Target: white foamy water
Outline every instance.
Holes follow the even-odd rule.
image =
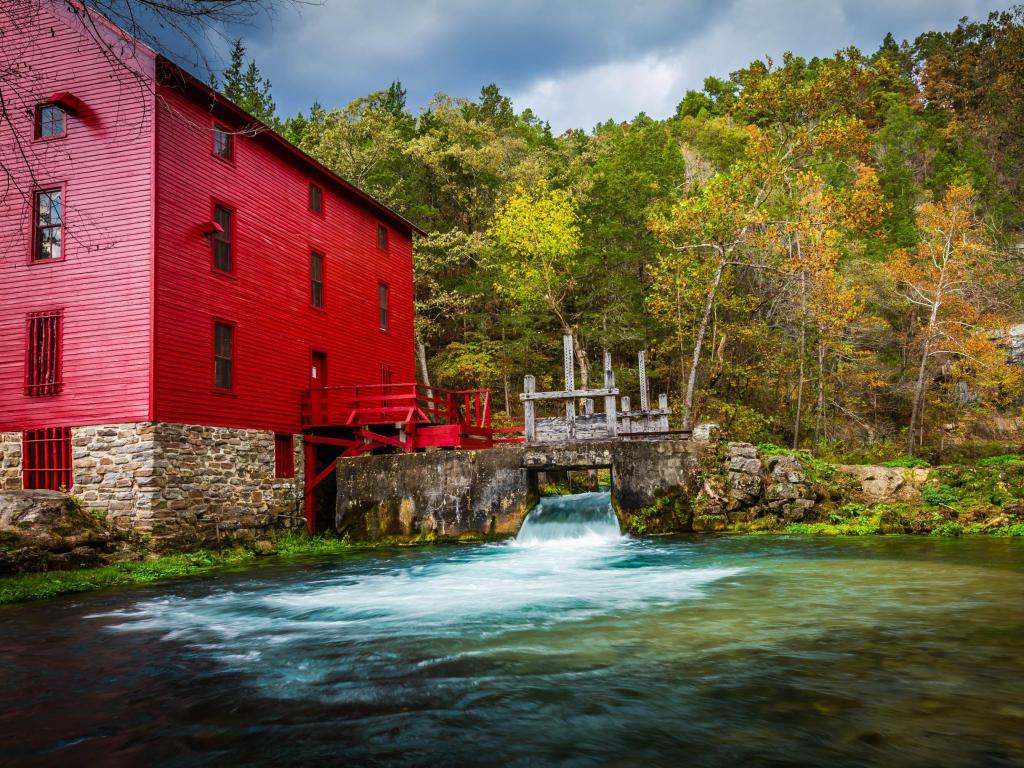
[[[418,665],[439,663],[467,655],[523,652],[523,633],[547,632],[608,616],[626,620],[704,598],[712,583],[740,572],[738,567],[687,567],[662,546],[622,537],[607,494],[584,494],[547,500],[529,515],[517,540],[494,545],[411,551],[389,558],[347,562],[338,570],[310,571],[311,580],[277,584],[270,578],[194,597],[173,596],[139,602],[129,609],[103,615],[118,632],[157,631],[167,640],[182,642],[232,668],[250,670],[270,688],[316,685],[350,664],[337,658],[339,652],[378,672],[391,668],[386,657],[376,655],[384,646],[410,653]]]

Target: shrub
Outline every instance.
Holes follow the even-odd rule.
[[[958,493],[949,486],[945,484],[938,485],[928,485],[923,488],[921,492],[923,502],[928,506],[951,505],[960,499]]]
[[[933,529],[930,535],[938,537],[959,537],[963,535],[964,529],[960,523],[956,522],[946,522]]]
[[[889,468],[906,468],[910,469],[927,468],[931,466],[929,462],[919,457],[906,456],[884,462],[882,465]]]
[[[1024,454],[1003,454],[982,459],[977,462],[977,466],[1000,466],[1024,464]]]

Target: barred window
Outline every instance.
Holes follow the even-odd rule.
[[[294,460],[294,439],[292,434],[288,433],[275,433],[275,476],[278,478],[293,478],[295,475]]]
[[[35,214],[34,238],[32,261],[42,261],[60,259],[62,255],[62,193],[60,189],[41,190],[34,194],[34,208]]]
[[[22,483],[24,489],[46,489],[58,491],[69,491],[72,485],[71,437],[69,428],[64,427],[27,430],[23,434]]]
[[[25,384],[26,394],[31,397],[42,397],[58,395],[62,386],[62,313],[59,309],[29,313],[27,320],[27,341],[25,375]]]

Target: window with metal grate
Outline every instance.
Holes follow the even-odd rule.
[[[58,427],[29,430],[23,433],[22,485],[24,489],[44,489],[67,492],[72,487],[71,438],[69,427]]]
[[[42,397],[58,395],[62,387],[62,310],[48,310],[28,314],[27,320],[27,339],[25,365],[25,393],[31,397]]]
[[[294,439],[292,434],[288,433],[275,433],[275,477],[280,478],[293,478],[295,475],[294,460]]]

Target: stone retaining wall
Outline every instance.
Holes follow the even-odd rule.
[[[73,485],[70,492],[81,499],[87,509],[104,513],[113,525],[123,530],[131,529],[152,537],[156,544],[179,547],[199,546],[235,539],[248,540],[260,537],[267,529],[301,527],[302,485],[304,481],[302,435],[295,435],[295,478],[275,478],[274,433],[267,431],[168,423],[145,422],[74,427],[71,431]],[[0,433],[0,490],[21,490],[21,450],[19,433]]]
[[[0,491],[17,491],[22,489],[21,455],[22,451],[22,434],[18,432],[0,432]]]

